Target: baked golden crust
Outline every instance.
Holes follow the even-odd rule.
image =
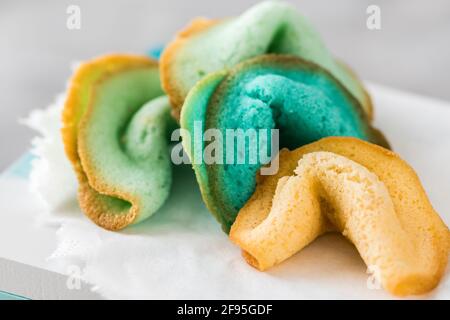
[[[77,135],[79,123],[87,105],[87,101],[90,97],[91,87],[102,78],[106,77],[110,74],[132,68],[157,66],[157,62],[146,57],[140,56],[121,54],[110,54],[91,60],[80,65],[69,81],[66,98],[62,115],[63,126],[61,130],[66,154],[74,166],[75,170],[79,171],[79,160],[77,146]]]
[[[79,180],[78,199],[80,207],[87,217],[99,226],[108,230],[114,231],[122,229],[134,222],[140,209],[140,205],[137,200],[132,197],[121,192],[117,192],[114,196],[125,199],[130,203],[130,208],[125,215],[121,212],[115,212],[116,210],[115,205],[108,206],[106,202],[102,200],[100,195],[97,190],[93,189],[85,176],[84,181],[81,179]],[[108,185],[94,179],[91,179],[93,184],[101,190],[108,188]]]
[[[243,249],[243,256],[249,264],[261,270],[265,270],[289,257],[320,235],[332,229],[342,231],[355,244],[367,264],[374,260],[373,248],[385,243],[394,243],[398,245],[387,249],[393,257],[397,255],[408,262],[403,267],[397,268],[404,262],[386,263],[390,259],[384,259],[383,270],[387,270],[383,284],[387,290],[396,295],[421,294],[432,290],[439,282],[446,268],[450,246],[450,231],[432,207],[414,170],[396,154],[386,149],[354,138],[342,137],[329,137],[292,151],[282,150],[279,156],[280,170],[275,176],[258,176],[257,185],[255,192],[240,212],[230,231],[230,239]],[[299,163],[304,156],[322,152],[335,154],[346,158],[366,169],[382,183],[378,190],[387,189],[386,195],[374,199],[384,199],[381,203],[376,201],[362,201],[372,210],[384,216],[386,210],[392,210],[385,220],[373,221],[378,226],[378,230],[384,230],[383,224],[405,233],[405,237],[392,233],[387,233],[389,239],[367,236],[367,232],[362,238],[354,227],[333,212],[335,208],[329,204],[319,203],[320,197],[304,198],[316,193],[321,187],[305,184],[298,184],[305,188],[297,191],[301,194],[297,197],[291,194],[288,198],[280,198],[280,193]],[[292,217],[292,211],[303,214],[312,221],[303,220],[301,232],[292,228],[292,224],[286,229],[280,221],[284,215],[279,212],[284,212]],[[284,206],[288,199],[304,200],[302,206]],[[289,241],[291,234],[299,242],[295,244]],[[369,238],[369,248],[360,244],[365,241]],[[378,215],[368,215],[372,219],[377,219]],[[279,211],[282,205],[288,211]],[[409,250],[399,250],[403,245]],[[350,210],[351,214],[359,212]],[[272,210],[277,213],[273,217]],[[375,225],[367,224],[371,228]],[[282,204],[279,199],[284,199]]]
[[[118,54],[111,54],[94,59],[80,65],[70,80],[62,116],[63,126],[61,132],[66,154],[73,166],[79,182],[78,197],[80,206],[85,214],[96,224],[108,230],[119,230],[132,223],[136,218],[140,205],[137,199],[129,194],[110,186],[99,178],[94,169],[89,166],[90,160],[83,163],[82,158],[87,159],[90,155],[82,140],[78,140],[80,130],[83,130],[85,119],[90,114],[96,87],[103,81],[117,73],[140,68],[158,68],[157,62],[146,57],[141,56]],[[114,214],[117,208],[101,198],[111,196],[128,201],[130,206],[125,214]]]
[[[162,54],[160,60],[160,73],[163,88],[169,97],[173,110],[172,114],[177,121],[179,121],[182,106],[185,98],[185,94],[180,92],[177,83],[176,76],[171,68],[173,63],[176,59],[176,56],[178,52],[186,43],[191,37],[203,31],[219,22],[221,20],[214,20],[203,18],[196,18],[188,26],[179,32],[177,34],[174,40],[167,45]]]

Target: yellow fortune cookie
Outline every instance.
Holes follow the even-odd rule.
[[[339,231],[353,243],[367,265],[378,270],[381,283],[385,289],[396,295],[421,294],[433,289],[438,283],[446,267],[450,245],[450,235],[447,227],[432,207],[417,176],[411,167],[396,154],[381,147],[354,138],[330,137],[291,151],[283,150],[280,154],[280,170],[275,176],[259,176],[256,191],[239,213],[230,233],[231,240],[243,249],[244,256],[249,263],[260,270],[265,270],[285,260],[303,248],[323,233],[334,230]]]

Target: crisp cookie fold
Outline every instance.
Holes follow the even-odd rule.
[[[284,54],[293,55],[314,63],[329,71],[359,102],[370,118],[372,118],[372,106],[370,98],[360,81],[350,69],[342,63],[334,59],[327,49],[320,36],[305,18],[301,15],[290,5],[276,1],[267,1],[256,5],[236,18],[226,19],[218,21],[201,18],[195,20],[172,41],[164,51],[161,57],[161,75],[164,88],[170,98],[173,108],[173,114],[178,119],[180,115],[182,105],[190,89],[201,79],[206,75],[232,66],[250,58],[265,54]]]
[[[171,182],[171,166],[168,147],[167,131],[173,126],[168,99],[164,97],[160,84],[158,63],[148,58],[129,55],[109,55],[92,60],[81,65],[76,71],[69,84],[67,98],[64,105],[62,134],[66,153],[76,172],[79,182],[79,202],[82,210],[88,217],[101,227],[112,230],[120,229],[143,220],[151,215],[163,204],[169,193]]]
[[[274,176],[260,176],[256,191],[240,212],[230,231],[230,239],[243,249],[244,256],[249,263],[260,270],[265,270],[285,260],[303,248],[323,233],[333,230],[339,231],[353,243],[367,265],[376,271],[384,288],[396,295],[421,294],[429,291],[437,285],[445,270],[448,258],[450,239],[449,230],[432,207],[414,171],[394,153],[380,147],[352,138],[343,138],[330,137],[292,151],[282,151],[280,155],[280,172]]]
[[[239,210],[253,193],[255,185],[255,175],[261,166],[263,154],[274,156],[278,151],[277,147],[272,148],[272,129],[279,130],[279,146],[292,149],[328,136],[352,136],[388,147],[387,141],[378,130],[372,127],[367,115],[353,96],[326,70],[317,65],[294,56],[276,55],[263,55],[243,62],[230,69],[211,74],[198,82],[190,92],[184,104],[181,115],[180,126],[195,139],[183,139],[183,145],[193,163],[204,201],[212,213],[221,224],[224,231],[228,232]],[[195,141],[197,130],[201,137],[211,129],[221,132],[223,142],[213,141],[221,146],[222,154],[221,163],[207,164],[196,157],[194,145],[200,145],[202,154],[214,142]],[[256,137],[255,141],[249,141],[238,150],[236,145],[232,148],[233,139],[226,137],[230,130],[234,133],[242,132],[243,134],[254,131]],[[238,152],[246,156],[244,163],[239,163],[236,156]],[[250,159],[251,154],[256,154],[258,159],[252,163]],[[267,142],[261,142],[265,137]],[[265,148],[268,152],[261,151]]]

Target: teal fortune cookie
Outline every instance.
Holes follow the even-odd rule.
[[[107,55],[84,63],[76,70],[70,82],[64,107],[62,135],[66,153],[73,166],[79,182],[78,198],[81,209],[94,222],[105,229],[116,230],[144,220],[157,211],[168,197],[171,185],[171,164],[169,156],[168,135],[175,123],[170,114],[169,102],[163,92],[160,84],[158,63],[146,57],[127,55]]]
[[[385,146],[387,142],[379,131],[371,127],[368,116],[357,99],[329,72],[320,66],[297,57],[280,55],[264,55],[241,63],[230,69],[211,74],[197,83],[190,92],[182,108],[180,122],[183,133],[183,145],[193,163],[193,167],[206,205],[221,224],[224,231],[228,232],[238,212],[254,192],[257,172],[262,165],[260,153],[264,146],[272,157],[279,150],[272,150],[271,136],[267,134],[258,135],[257,143],[250,143],[250,139],[245,140],[244,149],[239,150],[236,135],[232,144],[227,138],[227,132],[241,130],[246,132],[250,129],[279,129],[279,147],[294,148],[330,136],[351,136]],[[201,158],[211,143],[221,144],[220,161],[211,162],[199,161],[198,150]],[[201,141],[195,138],[199,125],[202,134],[211,129],[217,129],[221,134],[208,141],[202,136]],[[245,161],[238,162],[238,153],[243,153]],[[258,156],[256,162],[249,161],[255,152]]]
[[[371,119],[372,107],[370,99],[362,84],[348,67],[335,60],[327,49],[320,36],[305,18],[301,15],[291,6],[285,3],[277,1],[266,1],[256,5],[238,17],[221,20],[209,20],[202,18],[196,19],[169,44],[162,54],[160,67],[163,87],[170,98],[173,109],[173,114],[178,120],[184,100],[189,91],[201,78],[210,73],[231,67],[238,63],[250,58],[269,53],[294,55],[316,64],[328,70],[359,102]]]

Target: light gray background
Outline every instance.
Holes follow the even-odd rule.
[[[28,148],[33,133],[18,124],[17,119],[26,115],[31,109],[43,107],[51,103],[55,95],[64,90],[66,80],[70,74],[69,63],[109,52],[144,53],[153,45],[165,43],[194,16],[220,17],[235,15],[258,1],[242,0],[217,1],[211,0],[39,0],[0,0],[0,171]],[[317,26],[332,52],[352,66],[362,78],[396,87],[450,100],[450,1],[446,0],[339,0],[290,0],[293,4]],[[366,28],[366,9],[369,4],[380,5],[382,29],[378,31],[371,31]],[[66,25],[66,7],[71,4],[80,5],[82,30],[67,30]]]

